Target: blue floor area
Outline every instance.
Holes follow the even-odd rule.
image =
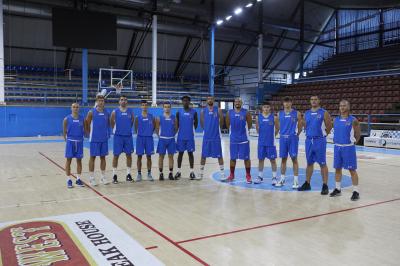
[[[281,187],[276,187],[271,185],[272,172],[270,167],[264,167],[264,182],[260,184],[247,184],[245,178],[245,168],[236,168],[235,175],[235,181],[227,183],[220,181],[220,176],[219,172],[213,172],[212,177],[215,181],[232,186],[235,186],[252,189],[258,189],[276,191],[280,191],[299,192],[292,189],[293,179],[293,173],[292,168],[287,168],[286,177],[286,182],[285,186]],[[311,179],[311,191],[320,191],[322,186],[322,179],[321,174],[319,170],[314,170],[314,173]],[[351,177],[347,175],[343,175],[342,180],[342,187],[344,188],[348,187],[352,185]],[[335,187],[335,175],[333,172],[329,172],[328,185],[331,190]],[[299,172],[299,185],[302,185],[305,180],[305,169],[300,167]],[[257,177],[258,173],[258,167],[251,167],[251,173],[253,180]],[[225,175],[228,176],[229,174],[229,170],[225,170]],[[279,168],[278,171],[279,174]]]

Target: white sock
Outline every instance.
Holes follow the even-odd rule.
[[[260,171],[259,169],[258,176],[258,177],[263,178],[263,171]]]
[[[102,170],[101,173],[101,177],[104,178],[105,178],[105,171]]]
[[[113,170],[113,175],[116,175],[117,168],[113,168],[113,169],[112,172]]]
[[[353,185],[353,191],[358,192],[359,192],[358,189],[358,185],[356,186]]]
[[[336,182],[336,189],[341,190],[341,182]]]
[[[281,179],[285,179],[285,175],[283,174],[281,174]]]
[[[128,174],[131,174],[131,168],[129,167],[127,167],[126,171],[128,176]]]
[[[190,168],[190,173],[194,173],[194,169],[192,168]]]
[[[94,172],[89,172],[89,177],[90,179],[94,179]]]
[[[220,173],[223,178],[225,176],[224,169],[224,165],[220,165]]]
[[[272,172],[272,177],[275,178],[277,177],[277,172],[275,171],[276,172]]]
[[[200,165],[200,175],[203,176],[204,174],[204,170],[205,166],[204,165]]]
[[[298,176],[294,176],[294,182],[298,183]]]
[[[181,173],[181,168],[179,167],[178,166],[177,173]]]

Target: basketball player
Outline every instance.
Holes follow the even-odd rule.
[[[153,134],[155,127],[155,120],[152,114],[148,113],[148,104],[146,100],[142,100],[141,105],[142,111],[140,115],[135,119],[135,130],[137,134],[136,144],[137,164],[138,173],[137,175],[136,182],[142,181],[142,175],[141,171],[142,167],[142,156],[146,153],[147,165],[147,181],[154,181],[151,173],[152,163],[151,155],[155,154],[154,153],[154,145]]]
[[[113,146],[113,155],[114,153],[113,162],[113,183],[116,184],[118,183],[117,170],[118,164],[118,160],[121,153],[126,153],[126,160],[127,172],[126,181],[130,182],[134,181],[131,176],[132,159],[133,147],[132,128],[134,121],[134,115],[132,111],[127,107],[128,101],[126,96],[121,95],[119,99],[119,107],[114,110],[111,114],[111,127],[113,130],[114,135]]]
[[[258,156],[259,162],[258,169],[259,171],[258,176],[254,183],[258,184],[263,182],[263,176],[264,164],[265,158],[269,159],[271,164],[272,172],[272,179],[273,183],[276,183],[277,166],[276,161],[277,155],[275,143],[275,135],[279,130],[278,126],[279,126],[277,119],[272,112],[271,106],[268,102],[264,102],[261,107],[261,112],[256,119],[256,128],[258,135]]]
[[[320,101],[319,97],[314,95],[310,97],[311,109],[306,111],[304,115],[305,131],[306,135],[305,146],[307,164],[306,173],[306,180],[302,186],[297,190],[302,191],[311,190],[310,180],[313,173],[314,165],[315,162],[319,164],[323,181],[321,195],[326,195],[330,192],[327,184],[328,180],[328,168],[326,164],[326,137],[330,132],[332,128],[332,123],[330,115],[327,111],[320,107]]]
[[[283,101],[283,109],[278,114],[278,120],[280,133],[279,148],[279,155],[281,158],[281,178],[277,184],[273,179],[273,186],[274,184],[278,187],[282,187],[285,183],[285,178],[287,161],[288,155],[291,158],[293,166],[293,174],[294,176],[292,189],[298,189],[299,186],[298,177],[299,168],[297,156],[298,156],[298,151],[299,135],[302,130],[302,122],[301,113],[296,110],[292,108],[292,101],[290,97],[285,97]]]
[[[73,188],[73,183],[71,179],[71,163],[73,158],[77,159],[76,160],[77,166],[77,176],[76,185],[81,187],[85,186],[84,185],[80,178],[82,171],[83,146],[84,134],[86,128],[83,116],[79,115],[79,104],[74,102],[71,106],[71,114],[64,118],[63,123],[63,135],[66,142],[65,155],[66,161],[65,166],[65,170],[67,177],[67,188]]]
[[[341,190],[342,168],[349,170],[352,179],[353,189],[351,200],[355,201],[359,199],[358,182],[357,165],[357,161],[355,144],[359,141],[361,134],[360,125],[358,121],[355,117],[350,115],[350,103],[346,100],[342,100],[339,105],[340,116],[336,117],[334,121],[334,162],[336,184],[336,188],[330,193],[331,197],[341,196]]]
[[[193,153],[195,149],[194,131],[198,125],[198,118],[197,113],[194,109],[190,107],[191,103],[190,102],[191,99],[190,96],[183,96],[181,100],[182,100],[183,108],[179,110],[176,114],[176,118],[178,131],[177,142],[178,157],[177,161],[178,165],[178,169],[175,178],[177,180],[181,178],[181,168],[183,155],[186,150],[189,158],[190,170],[190,179],[195,181],[196,177],[194,171],[194,158]]]
[[[86,118],[86,122],[87,128],[90,133],[89,142],[90,140],[90,148],[89,171],[89,178],[91,186],[96,186],[97,184],[94,176],[95,160],[98,155],[100,158],[101,182],[106,185],[110,182],[105,178],[106,163],[105,156],[108,155],[109,124],[109,115],[108,111],[104,109],[105,101],[104,95],[100,94],[97,94],[96,99],[96,107],[89,111]]]
[[[204,130],[200,168],[199,180],[203,179],[204,173],[204,167],[206,162],[206,158],[210,157],[213,158],[218,158],[218,161],[220,169],[220,180],[225,180],[224,167],[224,161],[222,155],[221,139],[220,134],[220,130],[223,126],[224,120],[222,110],[215,106],[214,105],[214,96],[207,96],[207,106],[201,110],[200,117],[200,122],[201,126]]]
[[[173,166],[174,162],[173,157],[176,152],[176,144],[175,140],[176,130],[176,121],[175,116],[171,114],[171,103],[167,102],[163,104],[164,113],[156,119],[156,132],[159,137],[159,140],[157,148],[157,152],[159,155],[159,172],[160,170],[159,178],[160,182],[164,180],[163,167],[164,158],[166,153],[168,153],[169,168],[169,172],[168,179],[170,180],[174,180],[173,171]]]
[[[226,125],[230,130],[230,175],[227,179],[223,180],[229,182],[233,181],[235,177],[235,168],[237,159],[244,160],[246,171],[246,182],[251,185],[252,181],[250,171],[251,170],[250,151],[250,147],[248,137],[248,131],[252,126],[252,120],[251,115],[246,109],[242,108],[242,102],[241,98],[236,98],[234,101],[234,109],[230,110],[226,116]]]

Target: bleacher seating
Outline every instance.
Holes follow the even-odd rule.
[[[351,104],[352,114],[383,114],[388,110],[392,109],[395,105],[400,102],[400,75],[390,76],[386,76],[350,79],[313,82],[288,85],[278,92],[278,94],[273,96],[271,101],[276,111],[282,108],[282,101],[283,97],[288,96],[292,97],[295,108],[303,112],[310,107],[309,99],[311,95],[318,95],[321,100],[321,105],[332,114],[338,114],[338,104],[341,99],[347,99]]]
[[[332,75],[344,74],[361,72],[383,70],[400,68],[400,45],[387,46],[387,47],[364,50],[346,53],[342,53],[334,55],[330,58],[324,61],[309,73],[307,77],[312,77]]]
[[[19,104],[28,102],[31,104],[66,104],[75,101],[81,101],[82,95],[82,82],[79,71],[72,73],[72,78],[66,77],[63,69],[22,66],[6,66],[5,69],[12,78],[6,79],[5,88],[5,96],[7,104]],[[191,95],[193,104],[200,105],[208,94],[208,81],[199,80],[199,77],[190,77],[183,79],[177,80],[167,73],[160,73],[158,81],[157,96],[158,102],[168,101],[174,104],[179,104],[182,96],[187,94]],[[143,98],[151,102],[151,73],[135,73],[135,90],[129,91],[129,90],[122,92],[129,97],[131,103],[138,104]],[[89,102],[93,102],[98,89],[98,71],[94,70],[90,72],[88,83],[88,96]],[[224,87],[217,85],[215,87],[215,95],[218,100],[229,101],[233,101],[233,95]],[[110,94],[107,100],[108,103],[117,104],[119,97],[115,94]]]

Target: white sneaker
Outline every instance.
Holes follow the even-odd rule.
[[[298,181],[294,181],[293,184],[292,188],[294,189],[298,189],[299,187]]]
[[[150,181],[154,181],[153,177],[152,177],[151,173],[148,173],[147,176],[147,180]]]
[[[274,177],[272,179],[272,186],[275,186],[277,183],[277,179],[278,178]]]
[[[259,176],[257,176],[257,177],[253,183],[255,184],[259,184],[263,182],[263,178]]]
[[[203,174],[199,173],[196,179],[197,180],[202,180],[203,178]]]
[[[90,185],[93,186],[97,186],[97,183],[95,178],[94,177],[90,177],[92,178],[89,178]]]
[[[141,182],[142,180],[142,174],[138,174],[136,178],[136,182]]]
[[[108,185],[110,183],[105,176],[100,179],[100,180],[103,185]]]
[[[284,186],[285,182],[285,179],[281,178],[278,183],[277,182],[275,186],[277,187],[281,187]]]

